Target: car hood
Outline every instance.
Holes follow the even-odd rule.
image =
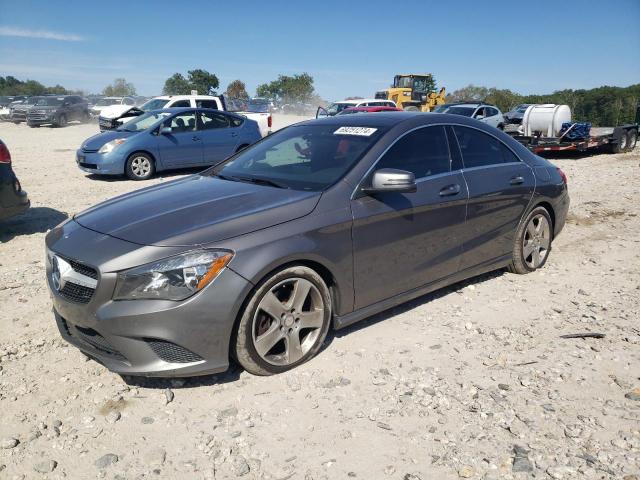
[[[266,228],[302,217],[312,212],[320,197],[320,192],[306,192],[224,180],[214,177],[195,175],[120,196],[92,208],[74,217],[77,223],[94,231],[141,245],[168,246],[194,246],[216,242]]]
[[[134,107],[130,105],[110,105],[112,106],[107,106],[101,109],[100,116],[104,118],[111,119],[117,118],[123,115]]]
[[[81,148],[86,151],[96,151],[100,149],[103,145],[112,140],[119,138],[127,138],[131,136],[141,132],[135,132],[117,131],[113,130],[97,134],[89,138],[82,143]]]

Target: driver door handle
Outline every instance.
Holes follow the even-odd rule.
[[[195,134],[192,138],[193,141],[198,141],[201,139],[197,136]]]
[[[446,196],[451,196],[459,194],[461,190],[461,188],[459,184],[452,184],[447,186],[446,186],[440,190],[439,194],[441,197]]]
[[[235,132],[231,132],[231,136],[234,137],[236,137],[238,134]]]
[[[515,176],[510,179],[510,184],[513,185],[519,185],[524,183],[524,178],[521,176]]]

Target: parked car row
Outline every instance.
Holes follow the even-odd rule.
[[[37,96],[26,97],[18,101],[14,101],[7,106],[1,119],[18,124],[24,122],[31,127],[37,127],[47,124],[57,127],[63,127],[72,121],[87,122],[90,117],[87,100],[77,95],[43,95]]]

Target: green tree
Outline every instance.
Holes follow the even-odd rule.
[[[489,93],[489,89],[487,87],[477,86],[470,84],[465,87],[454,91],[446,96],[447,102],[464,101],[484,101]]]
[[[168,95],[186,95],[190,94],[191,86],[188,81],[181,73],[176,73],[168,78],[165,82],[163,89],[163,94]]]
[[[230,82],[225,92],[225,96],[242,99],[248,99],[249,97],[247,92],[245,83],[240,80],[235,80]]]
[[[216,95],[216,91],[219,86],[219,80],[216,75],[201,69],[196,69],[194,70],[188,71],[188,80],[193,90],[197,90],[199,95]]]
[[[166,80],[163,89],[163,93],[167,95],[186,95],[190,94],[192,90],[196,90],[200,95],[215,95],[219,85],[219,81],[216,75],[201,69],[187,71],[187,79],[181,73],[176,73]]]
[[[116,78],[112,84],[107,86],[103,90],[103,95],[108,96],[131,96],[136,95],[136,91],[135,86],[131,83],[127,82],[125,78]]]
[[[279,75],[278,79],[266,84],[259,85],[256,90],[257,96],[272,98],[281,104],[288,103],[307,103],[313,98],[315,94],[313,77],[306,73],[292,75],[294,76]]]

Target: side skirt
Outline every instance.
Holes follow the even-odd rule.
[[[333,316],[333,327],[337,330],[348,326],[359,321],[381,312],[439,289],[479,275],[505,267],[511,262],[511,255],[507,254],[479,265],[466,269],[434,282],[422,286],[362,308],[342,316]]]

